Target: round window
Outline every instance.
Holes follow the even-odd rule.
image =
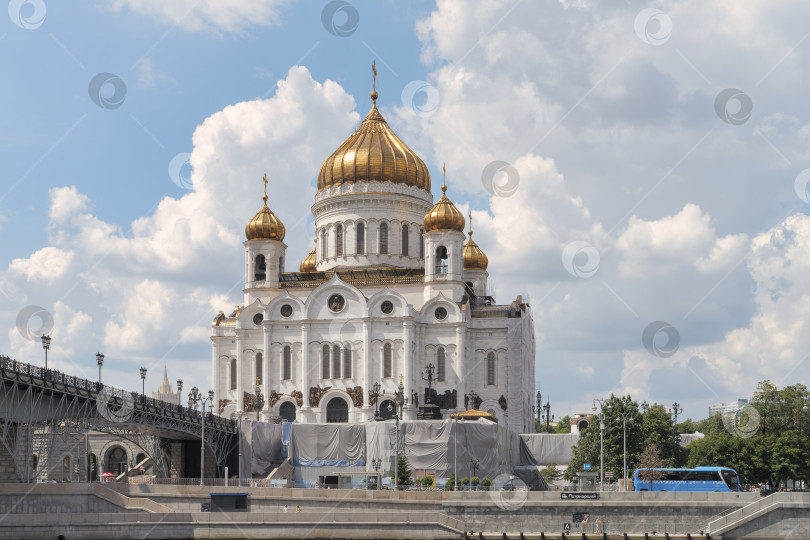
[[[261,325],[263,321],[263,315],[260,313],[258,313],[254,315],[253,320],[254,324],[257,326]]]
[[[329,297],[328,302],[328,307],[331,311],[336,313],[342,311],[345,306],[345,299],[342,295],[338,294],[334,294]]]
[[[288,304],[285,304],[281,306],[280,311],[281,315],[286,318],[291,316],[293,312],[293,310],[292,306]]]
[[[437,307],[434,313],[436,318],[436,319],[441,320],[445,319],[447,316],[447,310],[443,307]]]
[[[385,314],[389,314],[393,312],[394,307],[392,302],[387,300],[381,303],[381,311]]]

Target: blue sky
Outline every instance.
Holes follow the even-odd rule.
[[[60,369],[94,378],[96,350],[106,353],[105,373],[119,386],[139,389],[138,366],[147,365],[154,388],[165,363],[171,375],[206,389],[210,372],[208,326],[215,312],[241,301],[243,225],[258,210],[262,173],[271,176],[271,205],[287,227],[288,259],[301,260],[311,247],[314,183],[320,163],[347,137],[369,108],[370,64],[376,58],[381,111],[393,128],[429,165],[435,186],[447,161],[449,195],[464,211],[473,210],[477,242],[487,254],[498,301],[507,303],[520,293],[531,300],[536,321],[538,385],[559,415],[590,410],[591,398],[626,391],[639,400],[683,403],[687,415],[702,418],[709,404],[749,396],[758,380],[769,378],[779,385],[808,381],[810,232],[808,205],[810,106],[806,100],[810,7],[802,2],[701,3],[696,0],[610,3],[573,0],[554,2],[282,2],[271,0],[126,0],[74,3],[10,0],[8,16],[0,16],[0,56],[4,70],[0,140],[0,315],[8,332],[0,333],[0,349],[19,359],[38,363],[42,349],[16,329],[16,317],[25,306],[40,305],[55,318],[52,360]],[[107,109],[94,103],[88,87],[100,73],[110,73],[123,89],[120,106]],[[505,172],[487,184],[482,176],[492,161],[508,162],[517,174],[516,192],[504,195]],[[169,177],[170,162],[188,152],[193,169],[190,181]],[[672,327],[675,333],[658,332],[645,347],[644,329]],[[357,26],[340,32],[356,14]],[[113,87],[107,84],[100,96],[110,98]]]

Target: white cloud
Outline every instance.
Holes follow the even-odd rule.
[[[173,0],[168,2],[157,0],[116,0],[111,7],[116,10],[128,9],[137,14],[155,19],[164,23],[175,24],[189,31],[200,31],[211,28],[215,28],[228,32],[239,32],[249,27],[270,25],[278,20],[277,7],[283,4],[284,0]]]
[[[52,283],[63,276],[70,267],[74,259],[74,253],[69,251],[65,251],[53,246],[49,246],[39,250],[31,255],[28,259],[16,259],[12,260],[9,266],[9,273],[24,276],[28,282],[41,282]]]
[[[90,199],[72,186],[50,189],[50,245],[14,262],[0,276],[1,289],[22,305],[36,303],[55,313],[54,341],[74,332],[79,340],[69,345],[71,356],[92,359],[101,342],[108,359],[117,361],[105,367],[105,379],[129,386],[130,378],[115,379],[143,364],[151,371],[166,361],[188,362],[188,357],[207,358],[209,324],[218,310],[225,310],[242,301],[244,224],[261,208],[262,176],[266,171],[270,179],[269,204],[287,228],[288,260],[297,261],[305,256],[311,244],[310,207],[315,191],[312,183],[323,160],[339,145],[359,119],[353,98],[333,81],[315,82],[306,68],[294,66],[280,82],[272,98],[235,104],[211,115],[194,131],[191,157],[193,189],[182,197],[161,199],[152,214],[135,219],[127,232],[94,216]],[[37,343],[28,342],[15,330],[9,334],[10,350],[22,358],[37,358]],[[28,281],[38,283],[35,290]]]

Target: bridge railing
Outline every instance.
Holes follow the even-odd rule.
[[[30,377],[27,383],[44,388],[52,389],[56,385],[65,385],[64,391],[68,393],[76,393],[92,399],[97,399],[99,394],[105,389],[111,389],[113,397],[120,398],[128,394],[131,396],[133,405],[136,411],[141,411],[177,419],[181,419],[201,424],[202,412],[196,409],[146,396],[135,392],[131,392],[95,381],[85,379],[58,371],[17,361],[7,356],[0,355],[0,369],[5,377],[8,372]],[[206,429],[213,428],[231,432],[235,432],[235,421],[211,414],[210,409],[206,414]]]

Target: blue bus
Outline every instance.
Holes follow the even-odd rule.
[[[692,492],[740,492],[739,478],[737,472],[732,469],[723,467],[697,467],[693,469],[651,469],[660,472],[660,479],[651,481],[639,479],[640,473],[648,469],[639,469],[635,471],[633,478],[635,491],[669,491]]]

